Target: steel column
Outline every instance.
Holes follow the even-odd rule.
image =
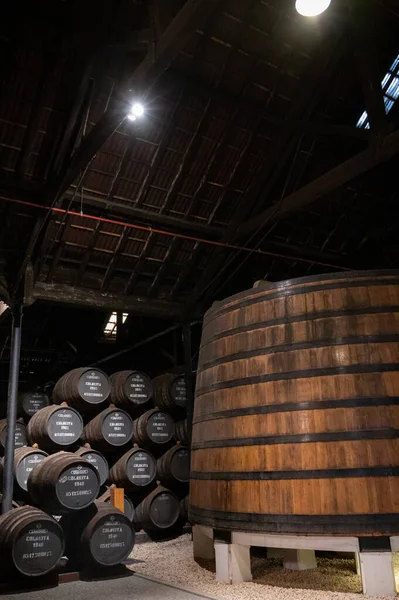
[[[187,410],[188,432],[189,441],[191,446],[193,416],[194,410],[194,395],[192,373],[191,337],[191,328],[190,323],[184,323],[182,329],[182,336],[184,352],[185,376],[187,399]]]
[[[7,429],[3,476],[3,492],[2,515],[12,509],[14,469],[15,431],[16,427],[17,411],[17,402],[18,392],[21,337],[22,314],[23,312],[22,305],[14,305],[13,311],[12,330],[9,375],[7,413]]]

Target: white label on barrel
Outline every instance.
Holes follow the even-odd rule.
[[[26,432],[26,428],[24,424],[16,421],[15,434],[15,448],[27,446]],[[6,427],[3,431],[1,438],[1,445],[5,448],[7,436],[7,432],[8,428]]]
[[[172,393],[175,403],[179,406],[186,407],[187,401],[187,392],[186,383],[184,377],[179,377],[173,382],[172,389]]]
[[[119,515],[112,515],[103,521],[98,523],[91,537],[90,544],[90,549],[93,556],[98,563],[110,566],[118,564],[124,560],[130,553],[133,546],[134,536],[132,526],[127,518]]]
[[[104,419],[102,426],[102,433],[105,440],[112,445],[119,446],[126,444],[131,439],[133,430],[133,424],[132,420],[128,414],[120,411],[112,411]]]
[[[147,401],[152,395],[152,385],[151,381],[148,377],[143,374],[139,373],[133,373],[135,374],[128,376],[125,386],[126,391],[129,398],[131,400],[136,404],[141,404]]]
[[[100,481],[100,485],[103,485],[108,478],[109,468],[108,464],[104,456],[98,452],[91,451],[82,455],[90,463],[95,467],[99,475]]]
[[[16,423],[15,436],[15,448],[27,446],[26,432],[26,428],[24,424],[18,422]]]
[[[37,575],[46,572],[56,565],[62,553],[63,548],[61,534],[56,524],[41,523],[34,521],[22,531],[14,545],[13,552],[13,557],[15,564],[20,571],[27,575]]]
[[[148,420],[147,427],[147,432],[151,440],[155,443],[160,444],[167,443],[173,436],[174,428],[174,424],[172,418],[166,413],[161,412],[157,412],[152,415]]]
[[[37,392],[35,393],[27,393],[23,395],[23,406],[25,411],[29,416],[33,416],[37,412],[44,407],[48,406],[49,402],[47,395],[43,393]]]
[[[18,465],[16,469],[16,479],[19,486],[25,491],[27,491],[27,481],[30,474],[36,466],[42,462],[46,456],[46,454],[37,452],[33,452],[25,457]]]
[[[98,475],[94,467],[87,465],[77,465],[65,469],[58,481],[56,485],[57,496],[61,502],[63,506],[70,508],[83,508],[90,504],[96,497],[100,487]]]
[[[109,382],[106,376],[102,372],[95,370],[90,371],[86,371],[80,378],[78,385],[78,391],[82,399],[91,404],[98,404],[105,401],[109,394]]]
[[[48,424],[48,432],[50,439],[58,445],[70,445],[76,443],[83,431],[83,423],[79,413],[71,409],[60,409],[55,412],[49,417]]]
[[[131,482],[138,486],[146,486],[154,480],[156,473],[156,469],[155,462],[151,455],[143,451],[138,451],[133,453],[128,460],[126,468],[128,477]]]

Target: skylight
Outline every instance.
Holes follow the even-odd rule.
[[[391,110],[395,102],[399,96],[399,54],[392,64],[389,70],[382,80],[381,84],[384,95],[384,100],[386,115]],[[367,111],[364,111],[358,121],[356,126],[359,128],[370,129],[370,123],[369,123]]]
[[[105,326],[104,331],[105,336],[109,338],[113,338],[116,337],[117,333],[117,312],[112,312],[110,316],[108,321]],[[122,316],[122,323],[126,323],[125,322],[128,316],[128,313],[123,313]]]

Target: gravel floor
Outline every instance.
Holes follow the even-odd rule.
[[[188,589],[223,600],[305,600],[358,600],[361,589],[360,577],[356,573],[354,560],[342,559],[318,558],[318,570],[297,572],[283,569],[281,561],[275,559],[271,560],[257,556],[252,556],[253,583],[243,583],[231,585],[215,581],[215,566],[213,561],[202,561],[198,565],[193,559],[191,535],[184,535],[174,540],[158,543],[152,542],[136,546],[132,555],[133,560],[130,567],[138,573]],[[396,570],[397,586],[399,590],[399,562],[396,556]]]

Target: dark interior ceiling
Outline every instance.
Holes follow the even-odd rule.
[[[329,10],[316,19],[305,19],[296,13],[293,0],[138,0],[108,1],[42,0],[27,4],[16,0],[3,8],[0,30],[0,295],[8,303],[24,298],[26,331],[38,348],[45,346],[56,331],[61,345],[68,343],[68,331],[55,327],[54,321],[79,324],[74,333],[80,360],[93,360],[98,350],[84,354],[88,338],[99,339],[109,310],[123,310],[139,316],[144,330],[131,324],[125,342],[134,343],[141,336],[183,319],[197,319],[213,301],[250,286],[258,279],[278,280],[346,269],[390,268],[398,265],[396,166],[399,152],[398,111],[396,105],[386,116],[380,82],[399,52],[399,6],[392,0],[332,0]],[[133,123],[125,117],[136,99],[145,104],[145,115]],[[368,109],[370,130],[355,127],[363,110]],[[4,351],[10,324],[4,316],[0,331]],[[74,307],[96,308],[102,311],[78,310]]]

